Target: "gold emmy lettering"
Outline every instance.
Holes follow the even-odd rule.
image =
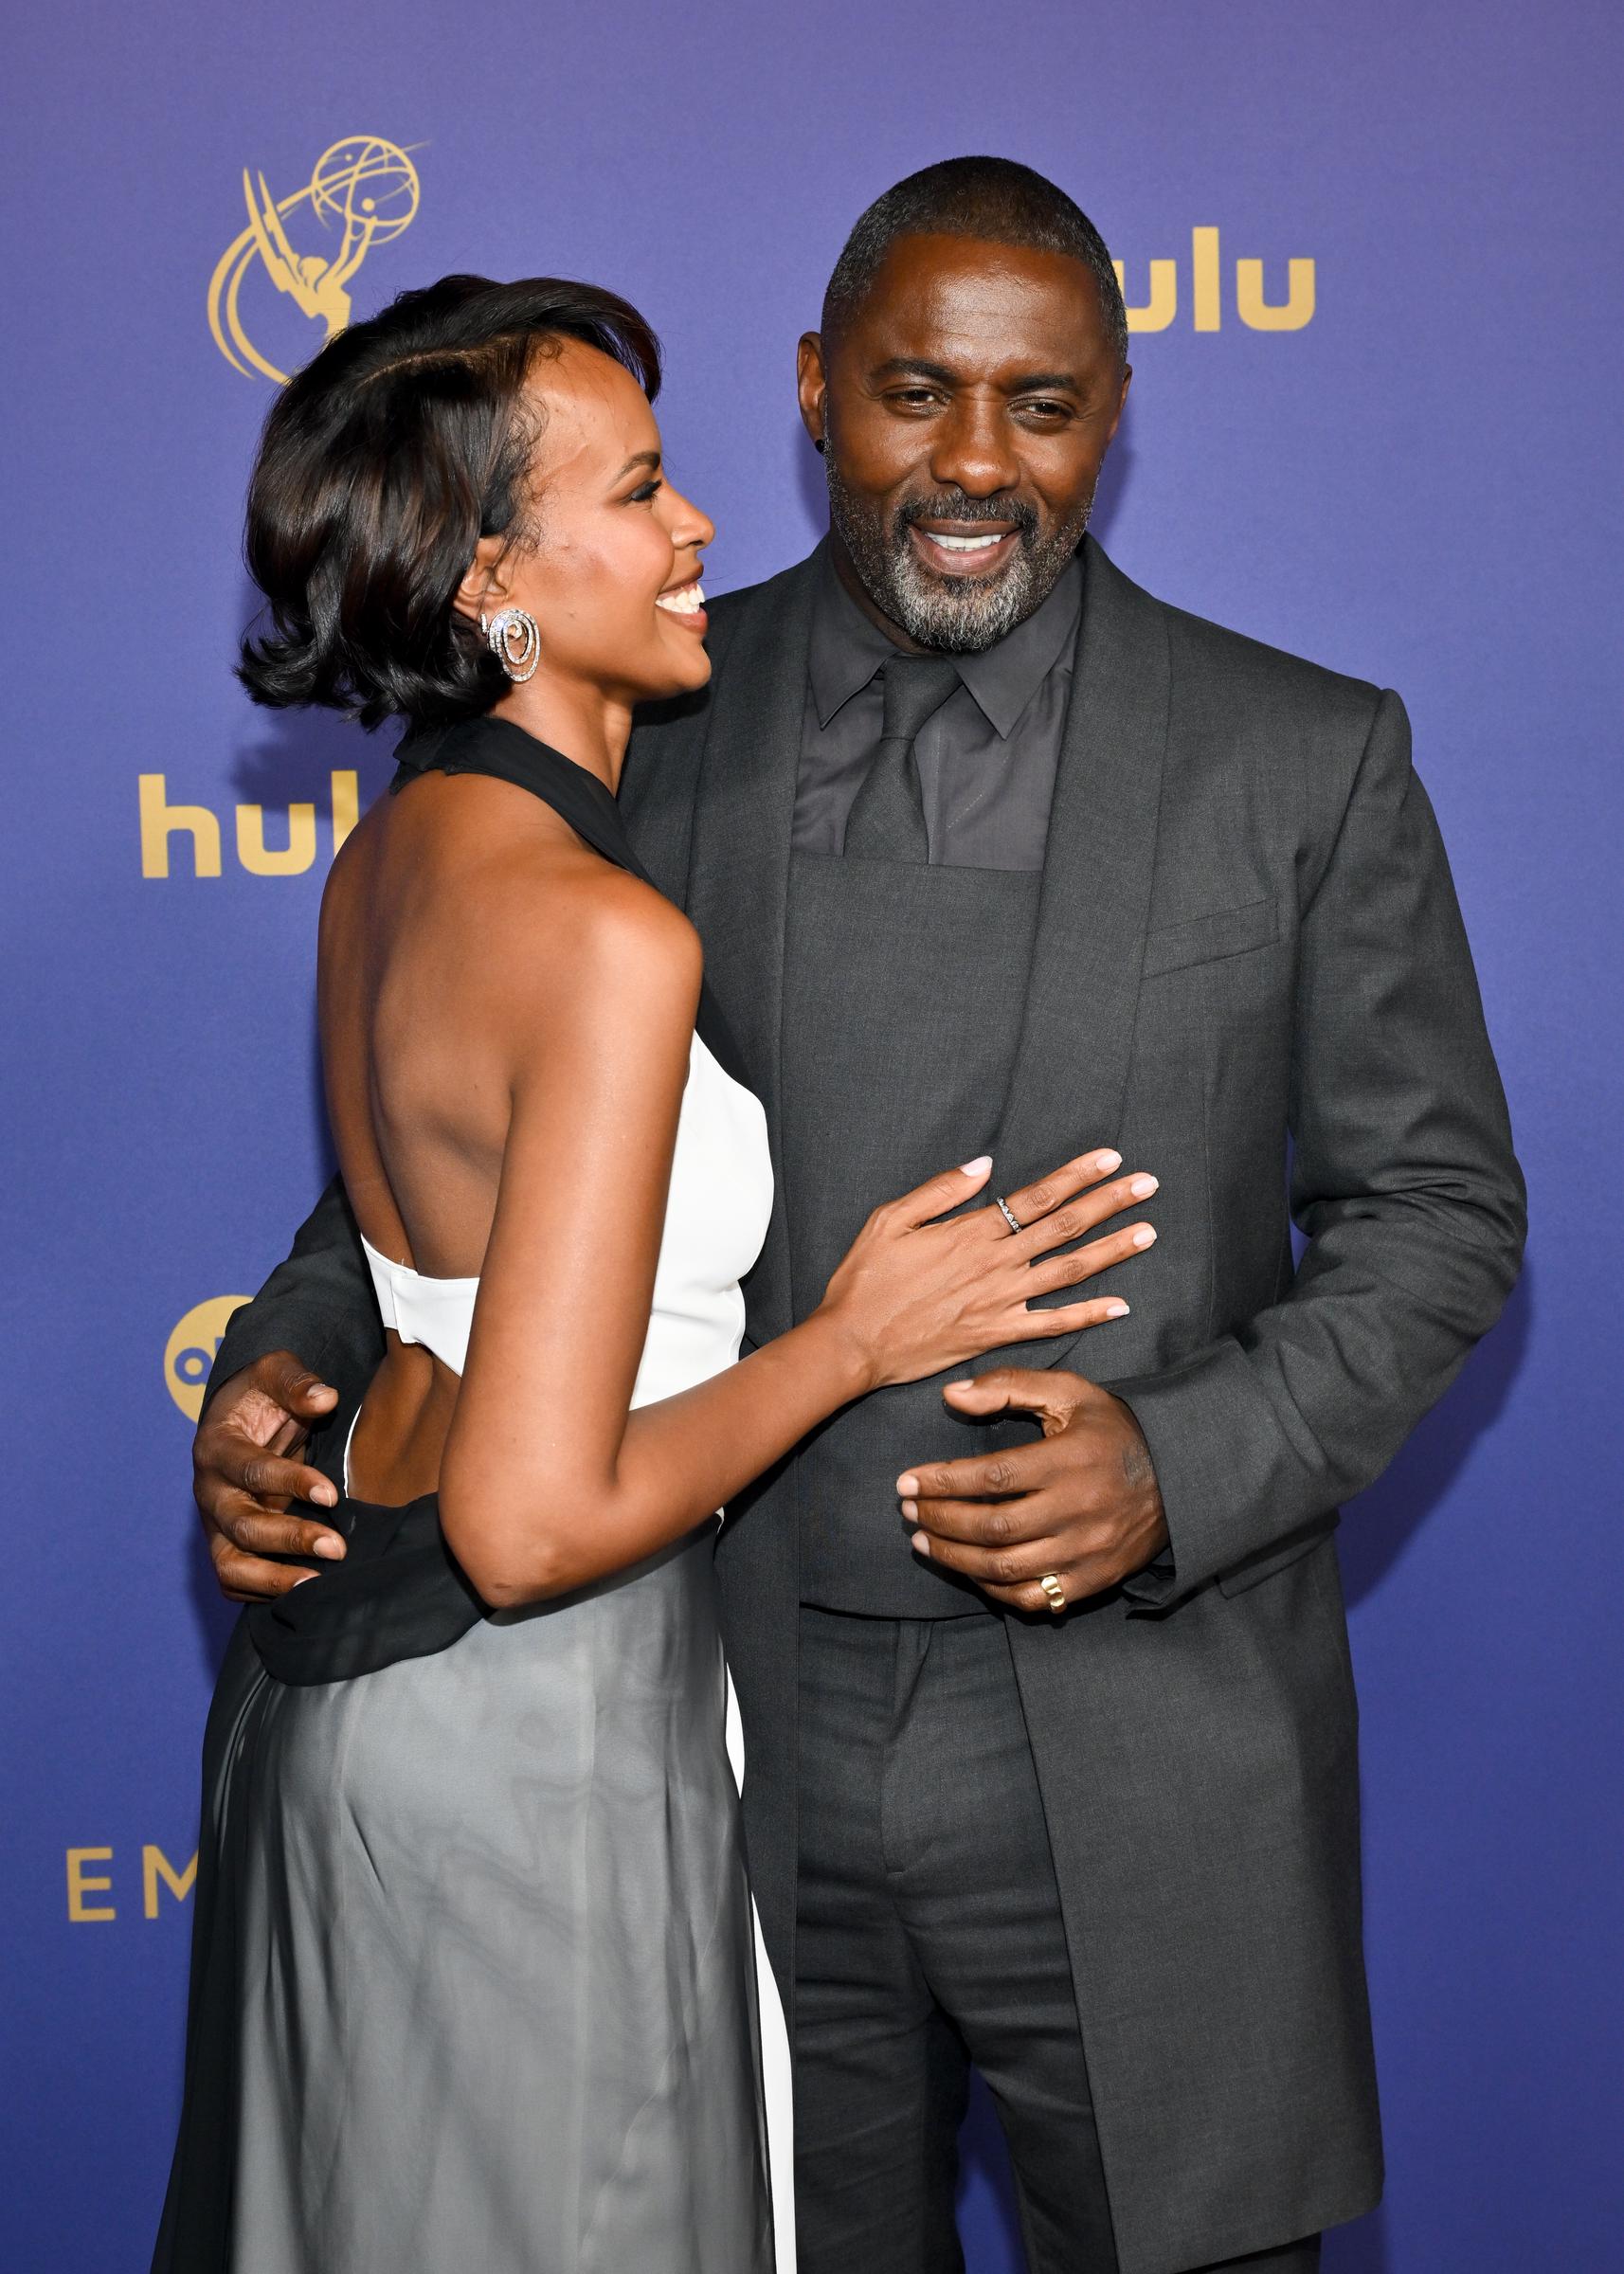
[[[199,878],[222,875],[222,832],[220,819],[207,805],[169,803],[166,774],[154,773],[138,776],[142,876],[166,879],[171,875],[170,839],[179,832],[192,839],[192,874]],[[266,847],[263,806],[259,803],[241,803],[234,808],[234,840],[239,864],[248,875],[287,877],[312,869],[317,854],[316,809],[313,803],[295,802],[288,808],[288,842],[285,848]],[[353,769],[335,769],[330,775],[330,823],[334,855],[355,826],[359,812],[358,773]]]
[[[256,264],[308,321],[321,323],[324,342],[347,327],[352,312],[349,285],[374,246],[389,243],[408,226],[418,211],[421,184],[406,150],[378,135],[348,136],[321,153],[307,183],[280,201],[273,195],[262,171],[243,170],[243,190],[248,223],[223,253],[211,276],[208,297],[208,322],[216,346],[233,368],[246,375],[256,371],[280,384],[288,377],[256,346],[245,326],[240,301],[244,281]],[[305,207],[323,229],[338,232],[338,244],[332,252],[297,252],[284,220]]]
[[[263,829],[263,808],[257,804],[239,804],[236,809],[236,838],[238,856],[243,867],[253,875],[282,875],[303,873],[315,863],[316,845],[315,804],[299,802],[288,807],[289,841],[285,849],[273,851],[265,848]]]
[[[187,1866],[178,1873],[173,1869],[161,1849],[154,1844],[145,1844],[142,1850],[143,1868],[143,1915],[150,1921],[159,1916],[158,1884],[161,1877],[175,1901],[185,1901],[191,1891],[196,1878],[198,1858],[195,1852]]]
[[[194,874],[200,876],[221,875],[221,834],[218,821],[208,808],[198,805],[170,805],[166,799],[166,775],[155,773],[139,776],[139,805],[143,877],[166,877],[170,875],[169,838],[177,831],[189,833],[193,840]]]
[[[87,1894],[110,1891],[113,1884],[110,1876],[87,1873],[85,1867],[88,1863],[111,1861],[114,1852],[111,1847],[68,1848],[66,1854],[67,1907],[70,1922],[114,1922],[117,1913],[113,1905],[92,1905],[85,1901]]]
[[[1272,304],[1264,298],[1262,261],[1244,259],[1236,261],[1236,307],[1242,322],[1258,331],[1285,331],[1300,329],[1310,321],[1315,309],[1315,264],[1312,259],[1290,258],[1288,264],[1288,296],[1285,304]]]

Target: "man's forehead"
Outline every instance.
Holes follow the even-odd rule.
[[[946,363],[953,352],[1021,365],[1056,360],[1041,353],[1043,341],[1074,354],[1100,338],[1104,329],[1098,289],[1088,267],[1069,255],[990,241],[932,236],[899,238],[881,265],[855,316],[853,330],[866,361],[915,356]]]

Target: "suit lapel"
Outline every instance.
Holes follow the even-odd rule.
[[[1091,538],[1085,547],[1085,591],[1077,664],[1056,779],[1025,1017],[997,1149],[1000,1188],[1028,1181],[1055,1164],[1067,1149],[1111,1143],[1119,1121],[1132,1044],[1153,870],[1170,695],[1167,636],[1158,605],[1120,573]]]
[[[751,1080],[766,1103],[776,1141],[778,1127],[779,1045],[789,852],[804,701],[812,584],[811,564],[803,564],[765,585],[743,612],[714,685],[696,789],[687,907],[705,945],[707,972],[745,1057]]]
[[[749,1284],[752,1332],[758,1340],[784,1330],[791,1321],[788,1250],[783,1200],[780,1048],[789,855],[805,695],[815,564],[808,561],[770,581],[745,605],[714,683],[695,796],[687,908],[704,944],[707,975],[741,1053],[749,1081],[765,1105],[779,1196],[767,1239]]]

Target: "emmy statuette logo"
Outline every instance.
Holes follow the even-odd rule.
[[[206,1381],[226,1327],[234,1311],[251,1299],[244,1295],[228,1295],[209,1299],[192,1308],[179,1320],[169,1337],[164,1356],[164,1378],[172,1399],[194,1425],[201,1417]]]
[[[419,209],[419,178],[406,150],[380,136],[357,135],[339,140],[320,154],[306,184],[279,200],[261,171],[242,175],[248,223],[223,253],[210,280],[207,303],[211,334],[223,356],[244,376],[257,372],[280,384],[289,376],[254,341],[241,304],[244,284],[256,268],[311,322],[324,327],[318,346],[347,327],[351,317],[350,284],[373,248],[390,242],[408,226]],[[314,221],[328,235],[328,249],[299,252],[294,239]]]

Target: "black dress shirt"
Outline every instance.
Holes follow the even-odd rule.
[[[962,683],[922,729],[915,746],[931,864],[1018,871],[1040,871],[1073,675],[1083,592],[1082,568],[1073,559],[1041,606],[988,650],[954,657]],[[793,834],[797,853],[839,855],[851,807],[880,739],[883,705],[879,673],[896,648],[846,593],[825,550],[814,604]]]

